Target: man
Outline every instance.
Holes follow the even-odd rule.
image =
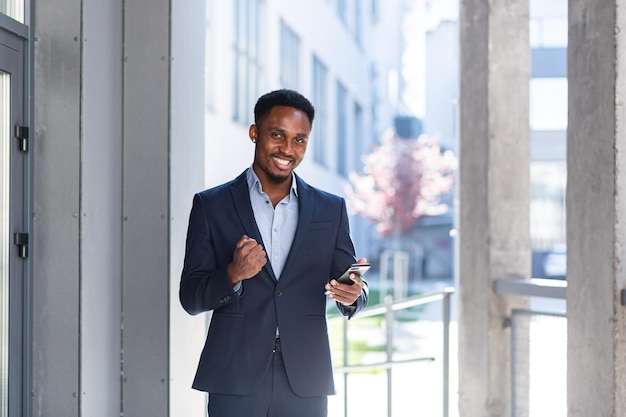
[[[322,417],[327,415],[327,395],[335,394],[325,314],[327,296],[335,300],[340,311],[349,318],[366,306],[368,295],[366,283],[357,274],[351,274],[352,286],[334,280],[356,260],[344,200],[310,186],[293,172],[305,155],[314,116],[314,108],[305,97],[292,90],[277,90],[261,96],[254,109],[255,123],[249,127],[249,137],[255,145],[253,165],[232,181],[195,195],[190,216],[185,259],[180,286],[180,302],[187,312],[193,314],[213,310],[211,323],[194,382],[193,388],[209,392],[209,417]]]

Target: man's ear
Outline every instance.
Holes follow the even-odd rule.
[[[256,142],[257,136],[256,124],[251,124],[249,128],[249,136],[253,143]]]

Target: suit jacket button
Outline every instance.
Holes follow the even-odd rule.
[[[281,297],[283,293],[282,292],[281,290],[277,290],[275,294],[277,297]]]

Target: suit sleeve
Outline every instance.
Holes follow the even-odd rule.
[[[345,200],[342,199],[341,213],[340,220],[338,238],[335,248],[335,254],[333,264],[333,269],[344,271],[347,265],[356,261],[356,257],[353,243],[350,236],[350,230]],[[367,306],[369,293],[367,283],[364,284],[361,295],[357,298],[356,303],[350,306],[346,306],[340,303],[336,303],[337,307],[342,314],[350,318]]]
[[[184,264],[180,283],[179,296],[181,304],[188,313],[194,315],[206,311],[212,310],[235,301],[237,297],[229,282],[225,264],[220,265],[216,257],[214,245],[202,198],[199,194],[195,194],[188,227]]]

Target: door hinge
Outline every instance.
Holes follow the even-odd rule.
[[[29,145],[29,128],[26,126],[15,126],[14,133],[15,138],[19,141],[19,150],[23,152],[27,152]]]
[[[28,258],[29,233],[14,233],[14,243],[18,248],[18,256],[21,258]]]

